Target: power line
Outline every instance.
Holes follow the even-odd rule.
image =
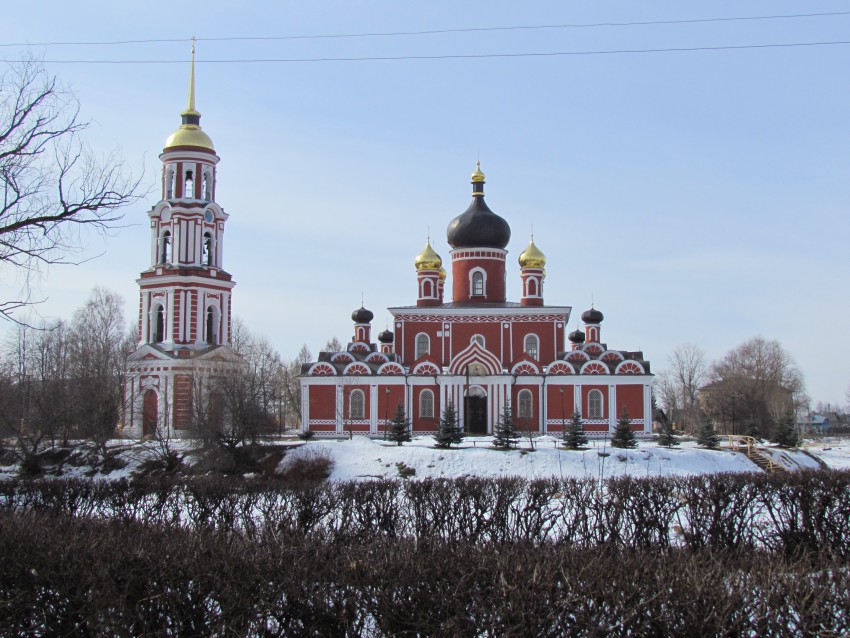
[[[821,41],[817,42],[785,43],[687,47],[654,48],[646,49],[623,49],[553,52],[498,53],[484,54],[450,54],[346,57],[298,58],[213,59],[204,60],[196,59],[196,64],[249,64],[262,63],[349,62],[457,59],[510,58],[611,55],[735,50],[806,47],[848,45],[850,41]],[[132,65],[153,64],[186,64],[186,59],[177,60],[44,60],[49,64],[128,64]]]
[[[359,33],[296,35],[284,36],[244,36],[198,37],[198,41],[216,42],[235,41],[270,41],[324,39],[413,36],[460,33],[535,30],[649,26],[747,21],[791,19],[850,15],[850,10],[840,12],[831,12],[722,17],[666,20],[556,24],[546,25],[527,25],[459,28],[410,31]],[[0,43],[0,47],[51,46],[104,46],[138,44],[187,42],[190,38],[160,38],[158,39],[142,39],[107,41],[77,41]]]

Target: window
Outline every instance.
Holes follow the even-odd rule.
[[[424,280],[422,286],[422,298],[429,298],[433,297],[433,283],[429,280]]]
[[[599,419],[603,418],[603,401],[602,392],[599,390],[591,390],[588,396],[589,411],[589,418],[594,419]]]
[[[429,336],[423,333],[418,335],[416,339],[416,359],[417,359],[430,352],[430,341]]]
[[[202,257],[203,265],[209,266],[213,266],[213,245],[211,233],[207,232],[204,234],[204,238],[202,250]]]
[[[174,172],[173,168],[169,168],[166,172],[166,199],[170,199],[173,197],[174,177]]]
[[[420,396],[419,414],[421,418],[434,418],[434,393],[430,390],[423,390]]]
[[[202,189],[204,194],[204,198],[207,202],[211,200],[212,178],[210,172],[206,171],[203,176]]]
[[[216,329],[215,314],[212,306],[207,308],[206,317],[206,343],[210,345],[216,345]]]
[[[472,337],[471,342],[477,342],[483,349],[485,346],[485,339],[483,335],[477,334]]]
[[[164,339],[164,328],[165,324],[164,309],[160,304],[156,311],[156,317],[153,343],[162,343]]]
[[[191,170],[187,170],[185,175],[184,192],[183,194],[184,198],[194,198],[194,182],[193,173]]]
[[[160,263],[170,263],[171,259],[171,232],[167,230],[162,233],[161,242]]]
[[[483,296],[484,294],[484,275],[481,271],[477,271],[472,274],[472,295]]]
[[[528,278],[527,289],[527,295],[534,297],[538,296],[537,286],[537,282],[536,278]]]
[[[530,390],[521,390],[518,395],[518,418],[523,418],[528,419],[532,418],[532,395]]]
[[[350,395],[349,416],[350,419],[364,419],[364,394],[362,390],[353,390]]]
[[[539,341],[536,335],[527,335],[525,338],[524,349],[527,354],[534,359],[538,361],[539,349]]]

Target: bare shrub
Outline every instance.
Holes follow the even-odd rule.
[[[330,477],[334,464],[333,459],[329,453],[319,448],[311,447],[307,448],[300,448],[290,453],[284,458],[280,472],[281,478],[286,481],[295,483],[309,481],[307,482],[325,481]]]

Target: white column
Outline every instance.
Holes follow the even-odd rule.
[[[150,305],[150,293],[144,290],[141,294],[141,325],[139,337],[139,344],[150,342],[149,335]]]
[[[378,429],[378,425],[377,421],[378,417],[378,387],[374,384],[370,386],[370,431],[372,434],[376,434]]]
[[[342,433],[344,430],[344,402],[343,387],[341,381],[337,381],[335,402],[336,406],[335,412],[336,416],[336,429],[337,433]]]
[[[204,342],[204,332],[203,328],[204,326],[205,294],[203,290],[197,290],[197,302],[196,309],[197,307],[196,335],[195,344],[199,346]]]
[[[215,265],[217,268],[224,269],[223,258],[223,228],[220,230],[216,230],[215,234],[217,238],[215,247],[216,253]],[[218,228],[219,224],[217,221],[216,228]]]
[[[167,311],[164,341],[168,343],[173,343],[174,339],[173,332],[174,302],[174,291],[170,289],[166,291],[167,301]]]
[[[302,384],[301,389],[301,419],[302,431],[309,429],[309,386],[305,384]]]
[[[609,409],[609,431],[613,431],[616,429],[618,414],[617,416],[616,401],[616,385],[609,385],[608,407]]]
[[[651,433],[652,423],[652,416],[651,393],[651,384],[645,382],[644,387],[644,433],[649,434]]]
[[[584,411],[582,403],[582,388],[581,384],[576,384],[574,387],[574,409],[580,412],[582,416],[583,420],[586,420],[588,415]]]

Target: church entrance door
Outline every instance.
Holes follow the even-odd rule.
[[[155,391],[151,390],[147,390],[143,397],[142,424],[142,436],[155,435],[158,416],[158,399]]]
[[[464,406],[465,422],[465,431],[471,434],[487,434],[487,398],[486,393],[483,388],[476,386],[470,388],[466,394]]]

